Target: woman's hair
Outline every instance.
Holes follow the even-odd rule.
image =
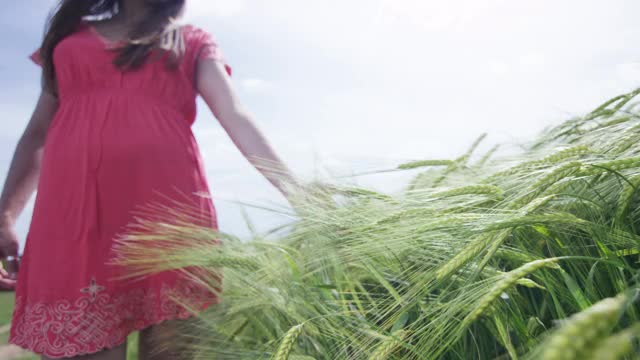
[[[174,26],[174,20],[182,15],[185,5],[185,0],[144,0],[147,8],[147,13],[140,22],[135,25],[128,35],[128,40],[124,45],[114,49],[118,54],[114,60],[114,65],[123,70],[134,69],[143,64],[153,49],[163,49],[171,55],[166,59],[168,67],[175,67],[184,53],[184,45],[178,28]],[[86,18],[100,19],[116,15],[122,7],[123,0],[60,0],[49,17],[46,25],[44,38],[40,48],[40,55],[43,65],[43,86],[56,95],[56,83],[53,59],[53,51],[57,44],[73,32],[82,21]]]

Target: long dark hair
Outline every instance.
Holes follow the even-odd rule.
[[[114,60],[114,65],[122,70],[135,69],[143,64],[153,49],[159,49],[171,55],[167,57],[167,65],[172,68],[177,65],[184,52],[184,46],[179,28],[173,26],[173,21],[182,15],[185,5],[185,0],[145,0],[147,7],[147,13],[141,21],[135,25],[128,35],[129,42],[113,50],[118,52],[118,56]],[[57,94],[53,54],[54,49],[59,42],[72,33],[85,18],[101,18],[115,15],[122,7],[123,0],[60,0],[49,17],[46,25],[44,38],[40,48],[40,55],[43,65],[43,86],[51,92]]]

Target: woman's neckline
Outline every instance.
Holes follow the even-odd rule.
[[[127,43],[127,40],[123,39],[117,40],[113,40],[108,38],[103,35],[96,29],[94,25],[89,22],[85,20],[80,21],[89,31],[91,33],[97,38],[105,45],[109,47],[116,47]],[[190,24],[182,23],[180,28],[184,28],[190,26]]]
[[[117,46],[126,43],[126,39],[114,40],[110,39],[101,34],[95,27],[94,25],[87,21],[83,20],[82,22],[85,27],[97,38],[105,45],[110,47],[115,46]]]

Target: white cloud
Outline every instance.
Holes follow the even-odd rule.
[[[624,63],[616,65],[616,72],[619,79],[625,82],[632,84],[636,84],[636,85],[640,84],[640,62],[630,62],[628,63]]]
[[[542,127],[591,108],[607,98],[640,84],[640,48],[633,45],[640,36],[636,15],[640,10],[640,2],[633,0],[446,0],[268,0],[188,0],[187,20],[219,33],[228,56],[239,66],[235,81],[245,98],[247,108],[254,113],[277,151],[299,173],[311,172],[314,154],[327,155],[326,166],[359,171],[363,165],[358,159],[440,158],[459,155],[482,132],[489,132],[490,140],[530,139]],[[277,195],[240,155],[222,129],[200,104],[197,137],[215,189],[253,199]],[[27,103],[18,95],[6,99],[2,107],[7,119],[0,127],[3,133],[15,134],[20,130],[11,125],[10,118],[26,119],[28,107],[6,105]],[[390,186],[392,174],[370,177],[372,183]],[[8,29],[41,29],[28,22],[14,23]],[[219,213],[226,220],[225,227],[240,216],[229,215],[226,208]],[[22,62],[28,49],[23,47],[19,55]],[[6,24],[12,13],[10,8],[3,17]],[[5,84],[5,96],[15,92]]]
[[[419,31],[427,32],[438,31],[463,31],[470,22],[475,19],[484,15],[485,12],[495,7],[505,0],[449,0],[445,2],[441,1],[409,0],[379,0],[378,11],[376,22],[380,24],[396,26],[409,26]]]
[[[539,69],[545,66],[547,60],[545,55],[543,53],[536,51],[529,51],[519,56],[519,63],[524,70],[528,70]]]
[[[240,85],[245,92],[250,93],[261,93],[273,90],[273,84],[263,79],[257,78],[246,78],[240,80]]]
[[[187,11],[184,17],[188,20],[205,17],[232,17],[240,14],[246,10],[247,2],[246,0],[190,0],[187,3]]]
[[[511,70],[511,65],[506,62],[502,60],[490,60],[488,63],[489,69],[491,72],[500,75],[508,74]]]

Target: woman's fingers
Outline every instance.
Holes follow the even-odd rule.
[[[10,291],[15,290],[16,284],[16,280],[8,279],[9,278],[0,277],[0,291]]]
[[[3,262],[1,260],[0,263],[0,275],[6,277],[8,277],[9,276],[7,271],[4,268]]]
[[[2,262],[0,262],[0,291],[5,290],[5,291],[10,290],[14,290],[16,285],[16,281],[15,279],[11,279],[9,274],[3,267]]]
[[[17,235],[13,227],[9,226],[0,226],[0,259],[6,258],[10,256],[17,256],[19,248],[19,243]]]

